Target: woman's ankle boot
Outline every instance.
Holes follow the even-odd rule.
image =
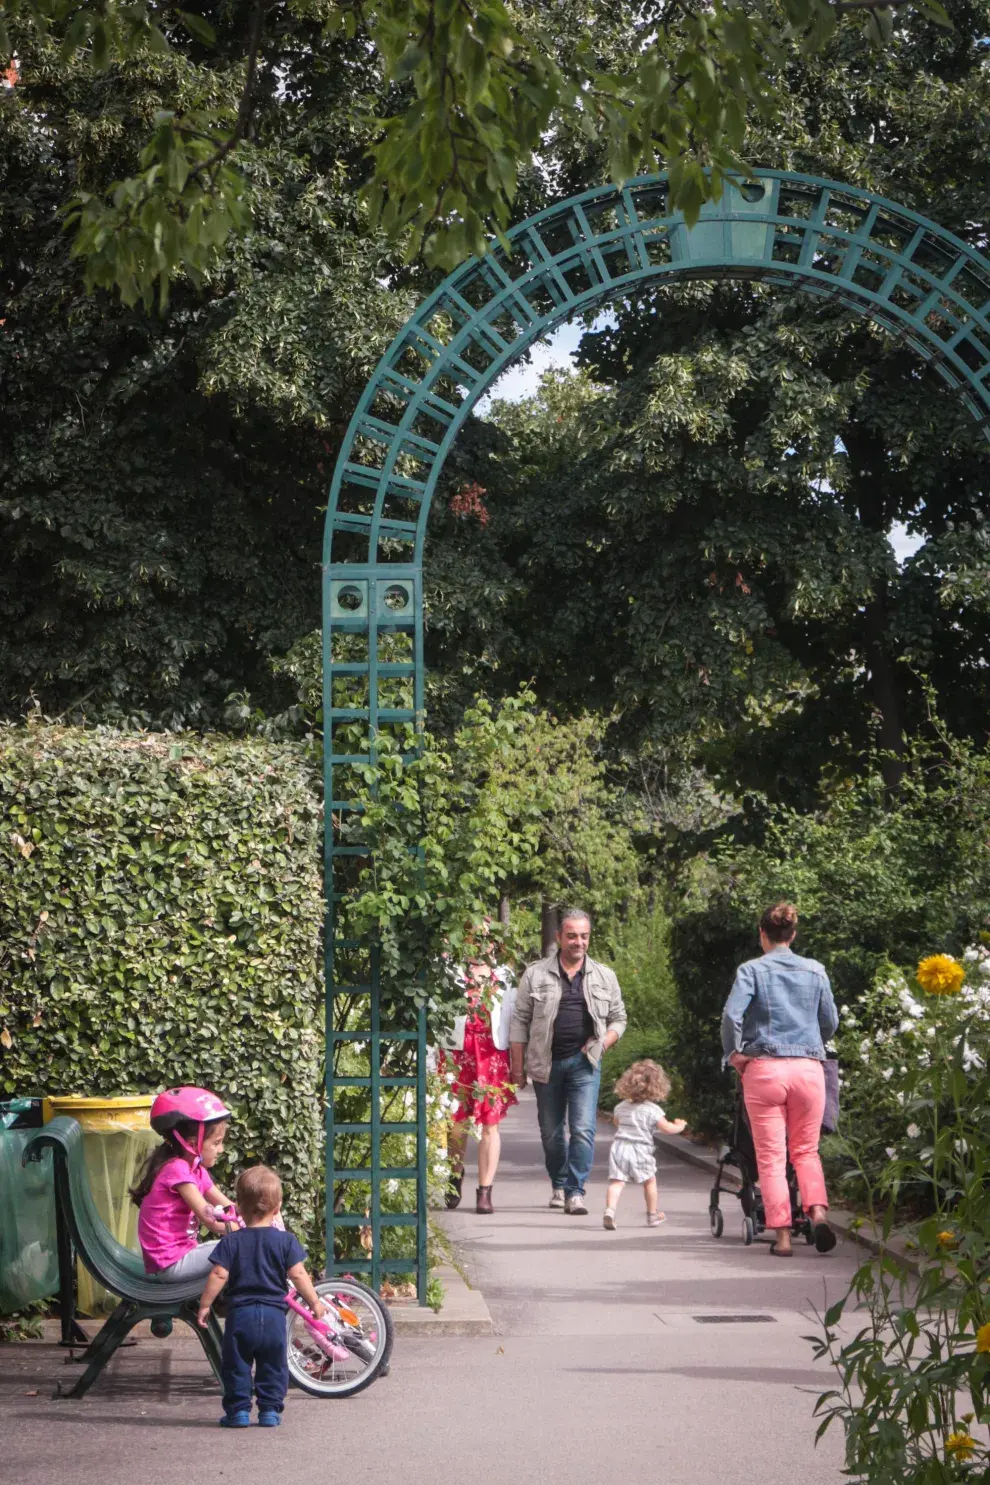
[[[479,1214],[492,1214],[494,1210],[492,1202],[492,1185],[477,1187],[476,1194],[476,1212]]]
[[[464,1172],[462,1167],[461,1172],[449,1176],[445,1206],[447,1210],[454,1210],[460,1205]]]

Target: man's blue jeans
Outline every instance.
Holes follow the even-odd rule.
[[[550,1082],[533,1084],[537,1103],[539,1124],[547,1171],[554,1189],[563,1189],[566,1196],[585,1193],[585,1185],[593,1163],[600,1066],[594,1067],[582,1051],[570,1057],[552,1060]],[[565,1123],[569,1129],[569,1138],[565,1131]]]

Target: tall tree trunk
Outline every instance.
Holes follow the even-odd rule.
[[[887,647],[886,584],[866,606],[863,623],[867,672],[871,698],[879,716],[879,744],[886,756],[882,759],[881,770],[888,789],[897,791],[903,778],[904,770],[903,753],[905,748],[900,685],[894,663]]]
[[[891,652],[889,588],[886,579],[880,578],[876,583],[873,597],[865,605],[861,628],[868,695],[880,719],[879,743],[886,755],[881,765],[884,781],[889,789],[898,790],[904,774],[904,741],[902,684]],[[886,537],[897,511],[897,495],[884,441],[871,430],[859,423],[844,427],[842,437],[853,465],[849,494],[862,524],[868,529]]]
[[[556,936],[558,928],[558,907],[544,899],[541,906],[541,936],[542,956],[545,958],[550,956],[556,948]]]

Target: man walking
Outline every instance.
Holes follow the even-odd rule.
[[[591,927],[589,914],[574,908],[563,913],[557,935],[558,952],[526,968],[520,983],[511,1024],[511,1080],[519,1089],[525,1086],[527,1070],[533,1081],[546,1166],[552,1185],[551,1209],[586,1216],[585,1186],[593,1160],[601,1055],[620,1038],[627,1021],[619,984],[613,971],[587,956]]]

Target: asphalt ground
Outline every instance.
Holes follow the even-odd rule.
[[[443,1218],[469,1280],[484,1291],[498,1334],[481,1337],[397,1338],[390,1375],[353,1399],[331,1403],[290,1391],[281,1429],[219,1431],[219,1390],[194,1339],[145,1340],[121,1352],[84,1400],[52,1400],[54,1383],[74,1372],[57,1348],[39,1342],[0,1348],[0,1480],[21,1485],[181,1485],[206,1478],[252,1485],[364,1485],[391,1480],[417,1485],[584,1485],[661,1480],[670,1485],[718,1480],[719,1485],[836,1485],[841,1477],[841,1438],[830,1433],[815,1449],[812,1407],[831,1375],[811,1358],[815,1314],[842,1294],[863,1253],[845,1242],[826,1258],[799,1244],[790,1263],[772,1258],[765,1242],[743,1247],[736,1199],[725,1197],[726,1231],[716,1242],[708,1229],[706,1174],[658,1150],[663,1226],[647,1229],[640,1189],[626,1190],[614,1234],[601,1228],[608,1135],[600,1134],[586,1218],[551,1213],[532,1099],[528,1094],[503,1124],[503,1161],[494,1190],[495,1216],[473,1213],[473,1171],[469,1171],[462,1209]]]

